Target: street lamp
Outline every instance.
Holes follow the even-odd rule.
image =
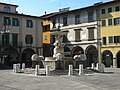
[[[3,24],[4,25],[4,29],[1,29],[0,33],[3,35],[3,40],[2,38],[3,42],[3,47],[7,46],[6,45],[6,33],[10,33],[9,25]],[[6,56],[4,53],[3,54],[0,58],[1,60],[0,61],[2,62],[0,62],[3,66],[4,64],[4,60]],[[7,28],[8,25],[8,30]],[[2,57],[3,55],[3,59]],[[1,53],[2,55],[2,52]]]
[[[6,39],[6,34],[9,33],[10,33],[9,25],[4,24],[6,25],[3,24],[5,28],[2,30],[1,28],[1,34],[3,35],[4,45],[5,47]],[[5,27],[9,26],[8,27],[8,28]]]

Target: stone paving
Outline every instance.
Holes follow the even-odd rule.
[[[24,75],[26,74],[16,74],[11,71],[13,70],[0,70],[0,90],[120,90],[120,69],[105,69],[105,73],[93,73],[87,74],[80,76],[76,75],[70,76],[66,75],[62,75],[46,76],[35,76],[30,74]]]

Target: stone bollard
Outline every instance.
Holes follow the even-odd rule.
[[[73,75],[73,65],[69,65],[69,69],[68,73],[69,77],[71,75]]]
[[[98,72],[99,68],[99,63],[97,63],[96,65],[96,69]]]
[[[35,73],[36,76],[39,75],[39,67],[41,66],[37,65],[36,64]]]
[[[46,76],[50,76],[50,66],[48,64],[46,67]]]
[[[104,72],[105,65],[103,63],[100,65],[99,72],[102,73]]]
[[[20,64],[14,64],[13,69],[14,67],[14,72],[17,73],[21,72],[20,68]]]
[[[83,73],[83,65],[81,63],[79,66],[79,75],[82,75]]]
[[[95,70],[94,69],[94,63],[92,63],[92,65],[91,69]]]
[[[13,72],[15,72],[15,70],[16,64],[13,64]]]
[[[22,63],[22,70],[24,73],[25,67],[25,63]]]

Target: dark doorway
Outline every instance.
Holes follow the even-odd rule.
[[[26,48],[28,49],[23,50],[22,55],[22,62],[25,63],[26,67],[27,68],[33,67],[32,66],[32,62],[31,58],[33,54],[35,54],[34,50],[30,48]]]
[[[93,62],[96,66],[96,64],[98,61],[97,62],[98,55],[98,51],[95,46],[88,46],[86,50],[86,54],[87,60],[86,59],[87,65],[87,67],[91,67],[91,65]]]
[[[13,47],[9,47],[5,49],[4,49],[1,56],[2,56],[1,59],[1,61],[3,65],[2,64],[3,68],[11,69],[13,66],[13,64],[21,62],[19,60],[19,55],[18,51],[14,48]]]
[[[117,54],[117,68],[120,68],[120,50]]]
[[[102,62],[106,67],[110,67],[112,65],[113,67],[113,54],[108,50],[107,50],[103,52],[102,57]]]

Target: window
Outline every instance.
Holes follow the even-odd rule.
[[[108,19],[108,25],[112,25],[112,19]]]
[[[81,29],[75,29],[75,41],[80,41],[80,33]]]
[[[116,25],[120,24],[120,18],[114,18],[114,25]]]
[[[120,11],[120,6],[116,6],[115,9],[115,11]]]
[[[80,15],[78,14],[79,15],[75,15],[75,24],[79,24],[80,22]]]
[[[120,36],[114,36],[114,43],[120,43]]]
[[[18,46],[18,34],[12,34],[12,45],[14,46]]]
[[[11,21],[10,17],[4,17],[4,25],[11,25]]]
[[[33,23],[32,20],[27,20],[26,23],[26,27],[28,28],[32,28],[33,27]]]
[[[108,8],[108,13],[111,13],[112,12],[112,8],[110,8],[112,7]]]
[[[19,22],[18,18],[12,18],[12,26],[19,26]]]
[[[2,37],[2,45],[5,46],[9,45],[9,34],[7,33],[5,34],[3,34]]]
[[[111,35],[109,38],[109,43],[113,43],[113,37]]]
[[[106,26],[106,20],[102,20],[102,26]]]
[[[63,20],[63,26],[67,26],[67,17],[64,17]]]
[[[120,43],[120,36],[117,36],[117,43]]]
[[[106,37],[103,37],[102,40],[103,45],[106,45]]]
[[[94,21],[94,16],[93,12],[88,12],[88,22],[90,22]]]
[[[32,35],[26,35],[25,39],[25,43],[28,44],[32,44],[33,43],[33,39]]]
[[[56,19],[54,17],[52,24],[53,22],[53,28],[56,28]]]
[[[45,25],[47,26],[43,26],[43,32],[48,31],[50,31],[50,25]]]
[[[94,40],[94,28],[89,28],[88,31],[88,40]]]
[[[10,12],[10,6],[4,6],[4,12]]]
[[[101,14],[105,14],[105,9],[102,9],[101,12]]]

